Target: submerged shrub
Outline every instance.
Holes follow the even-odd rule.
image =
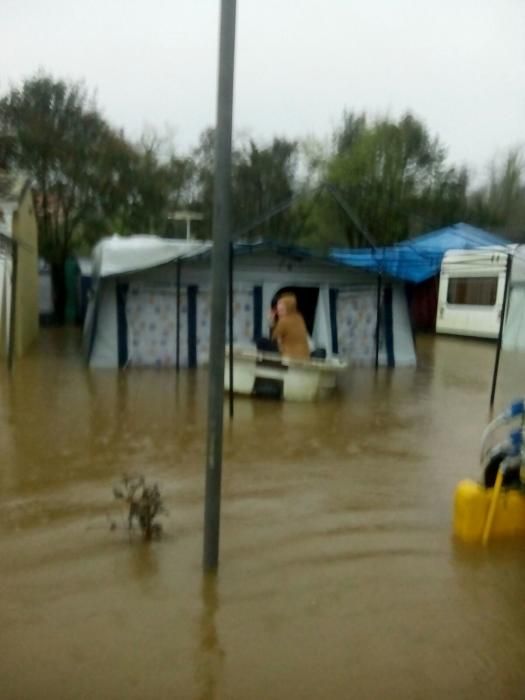
[[[162,531],[162,525],[155,521],[159,515],[166,512],[162,502],[161,495],[157,484],[148,485],[143,476],[132,476],[124,475],[121,482],[113,488],[113,493],[116,499],[124,501],[128,506],[127,522],[129,531],[133,529],[135,525],[139,527],[143,536],[147,540],[160,536]]]

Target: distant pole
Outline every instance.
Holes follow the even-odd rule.
[[[223,420],[225,348],[226,304],[231,226],[231,160],[235,32],[236,0],[221,0],[221,11],[216,136],[213,217],[211,328],[209,358],[208,413],[204,530],[203,567],[207,573],[218,569],[219,547]]]
[[[495,361],[493,373],[490,401],[490,408],[492,408],[494,403],[497,380],[502,342],[506,310],[508,299],[508,291],[510,282],[512,267],[512,255],[508,252],[507,254],[506,275],[500,322],[497,344]]]
[[[234,322],[233,324],[234,306],[234,293],[233,284],[234,262],[234,249],[233,242],[230,242],[229,251],[229,288],[228,292],[229,304],[229,416],[231,420],[234,415],[234,399],[233,376],[234,367],[233,348]]]
[[[168,215],[168,220],[185,221],[186,225],[186,240],[191,240],[191,221],[202,221],[204,217],[201,213],[193,211],[185,210],[180,211],[176,211]]]
[[[180,370],[180,302],[181,280],[181,263],[180,258],[177,259],[176,274],[176,371],[179,372]]]
[[[8,369],[11,373],[13,366],[16,341],[16,317],[17,295],[18,258],[18,243],[13,239],[11,243],[12,257],[11,286],[10,315],[9,322],[8,364]]]

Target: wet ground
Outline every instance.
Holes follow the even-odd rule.
[[[86,371],[78,355],[79,335],[47,330],[35,352],[17,364],[13,378],[0,369],[0,695],[3,700],[81,698],[320,699],[525,698],[525,549],[522,542],[490,545],[488,549],[460,546],[451,537],[452,493],[459,478],[478,477],[478,440],[489,417],[488,400],[495,345],[490,343],[424,336],[418,340],[419,368],[393,370],[351,369],[338,396],[317,405],[238,400],[234,422],[226,420],[220,574],[216,582],[201,575],[204,443],[207,379],[205,371],[176,374],[164,370]],[[109,517],[123,519],[111,491],[122,472],[140,472],[159,483],[169,510],[163,540],[147,545],[123,529],[109,530]],[[504,355],[495,409],[525,392],[524,360]]]

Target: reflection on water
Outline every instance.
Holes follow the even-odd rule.
[[[213,700],[220,697],[219,692],[221,673],[225,653],[220,644],[217,628],[216,617],[219,606],[217,575],[203,575],[201,586],[202,610],[200,624],[200,644],[196,654],[196,682],[200,690],[197,697],[201,700]]]
[[[418,338],[419,368],[373,371],[362,367],[347,372],[340,394],[316,405],[237,399],[234,420],[225,422],[220,578],[202,578],[201,567],[207,372],[87,371],[80,358],[78,332],[46,331],[36,352],[17,363],[13,377],[0,368],[0,559],[2,563],[0,623],[5,644],[0,662],[2,697],[205,698],[490,698],[523,698],[525,667],[523,584],[525,554],[520,542],[493,546],[484,551],[459,545],[451,539],[451,495],[459,478],[478,476],[478,443],[487,419],[494,344],[450,338]],[[164,520],[165,538],[149,545],[121,530],[109,532],[107,515],[115,513],[111,486],[124,473],[140,473],[158,482],[170,515]],[[495,410],[525,391],[525,358],[503,353]]]

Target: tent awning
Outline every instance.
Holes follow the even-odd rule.
[[[126,236],[113,235],[100,241],[93,250],[93,276],[102,278],[145,270],[172,262],[178,259],[190,260],[211,255],[212,241],[176,240],[145,234]],[[347,266],[330,256],[321,255],[310,249],[302,247],[265,240],[250,242],[237,241],[234,245],[234,254],[240,256],[267,252],[286,258],[296,260],[311,260],[333,266]]]
[[[409,282],[418,283],[439,274],[442,258],[448,250],[466,250],[489,246],[505,246],[509,241],[482,230],[463,223],[460,223],[401,242],[391,247],[358,249],[332,249],[330,255],[335,260],[341,263],[394,277]]]
[[[179,258],[191,258],[209,251],[211,247],[211,242],[167,239],[152,235],[144,235],[122,236],[115,235],[99,242],[95,247],[93,253],[93,272],[96,277],[105,277],[144,270],[171,262]]]

